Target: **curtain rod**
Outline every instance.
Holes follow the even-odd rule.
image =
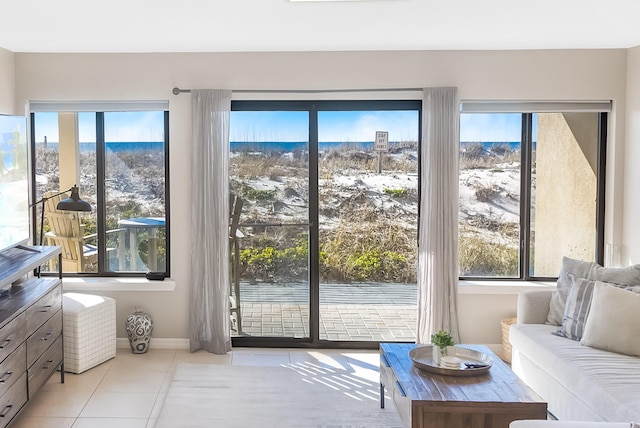
[[[369,92],[410,92],[417,91],[422,92],[424,88],[379,88],[377,89],[345,89],[323,90],[233,90],[233,93],[326,93]],[[191,93],[191,89],[182,89],[175,86],[172,90],[173,95],[178,95],[182,93]]]

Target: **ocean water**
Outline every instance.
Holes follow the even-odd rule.
[[[275,152],[285,153],[300,150],[304,151],[308,149],[308,142],[231,142],[230,147],[232,152],[246,151]],[[363,142],[319,142],[319,151],[337,148],[353,148],[365,151],[374,151],[374,141],[365,141]],[[512,151],[516,151],[520,150],[521,142],[460,142],[461,148],[477,144],[481,144],[485,150],[489,150],[495,147],[506,146]],[[402,142],[389,142],[389,147],[396,145],[405,144]]]
[[[282,153],[297,151],[299,150],[304,151],[308,150],[308,142],[230,142],[230,148],[231,152],[252,151]],[[106,142],[107,151],[117,152],[130,151],[163,151],[164,147],[164,142]],[[374,147],[374,141],[364,141],[360,142],[319,142],[319,151],[338,148],[352,148],[365,151],[372,151]],[[461,142],[461,147],[477,144],[481,144],[485,150],[489,150],[494,147],[507,145],[511,151],[516,151],[520,149],[520,142]],[[95,151],[95,143],[80,142],[80,151]],[[48,142],[45,147],[54,150],[58,150],[58,143]],[[390,147],[401,144],[400,142],[389,142]],[[44,147],[45,143],[36,143],[36,147]]]
[[[105,142],[107,151],[117,152],[130,151],[164,151],[164,142]],[[92,142],[79,142],[80,152],[95,151],[96,143]],[[37,142],[36,147],[37,149],[46,147],[51,150],[58,150],[58,142],[47,142],[46,144],[42,142]]]

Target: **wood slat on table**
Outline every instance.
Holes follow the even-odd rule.
[[[460,345],[488,355],[493,359],[493,364],[488,373],[470,376],[448,376],[422,370],[414,365],[408,353],[415,348],[416,344],[382,343],[380,347],[381,353],[388,362],[396,379],[407,396],[401,400],[410,400],[410,428],[438,428],[442,427],[457,428],[507,428],[511,421],[519,419],[547,419],[547,405],[538,395],[513,373],[508,366],[485,346],[479,345]],[[393,386],[386,385],[390,390]]]

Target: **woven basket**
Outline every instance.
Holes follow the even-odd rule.
[[[511,345],[509,341],[509,329],[512,324],[516,323],[517,318],[508,318],[501,320],[502,332],[502,353],[501,357],[506,363],[511,363],[512,357],[512,349]]]

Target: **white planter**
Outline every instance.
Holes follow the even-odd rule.
[[[437,346],[433,345],[432,344],[432,349],[433,355],[432,353],[432,358],[435,364],[439,365],[440,363],[441,357],[449,355],[448,354],[448,349],[449,347],[442,348],[442,349]]]

